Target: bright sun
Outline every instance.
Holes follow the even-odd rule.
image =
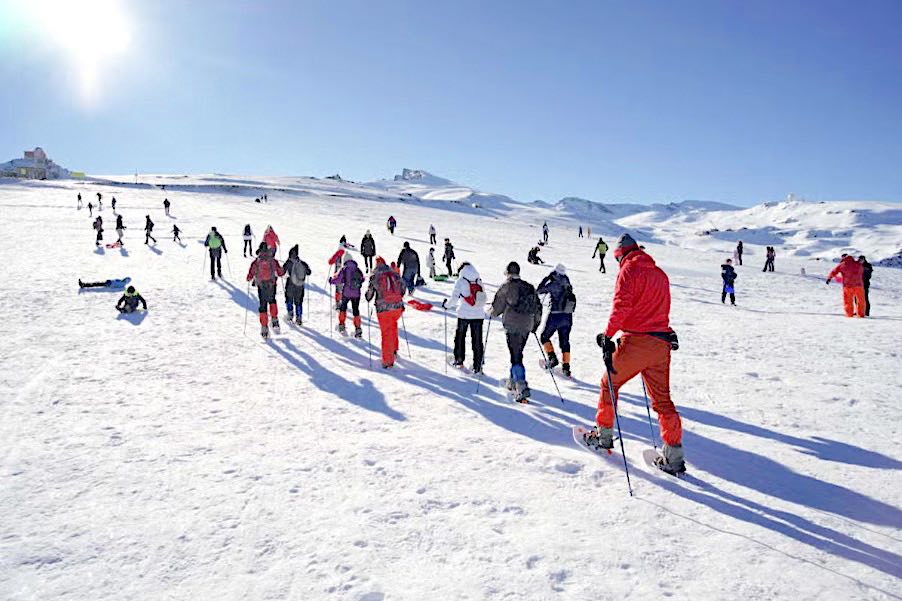
[[[79,81],[83,100],[90,101],[98,96],[101,77],[105,68],[114,59],[127,51],[131,41],[131,26],[120,1],[114,0],[33,0],[30,7],[32,16],[37,19],[37,23],[45,32],[52,44],[58,46],[74,69]]]

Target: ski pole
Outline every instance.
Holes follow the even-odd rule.
[[[250,281],[247,281],[246,294],[247,299],[245,304],[246,312],[245,310],[244,329],[244,335],[246,335],[247,322],[248,318],[249,308],[248,302],[250,299],[249,291],[250,285]]]
[[[367,300],[368,314],[368,346],[369,366],[372,371],[373,367],[372,362],[372,348],[371,337],[372,315],[372,311],[371,304],[369,300]]]
[[[650,414],[650,410],[646,388],[645,384],[644,379],[641,379],[643,389],[643,393],[648,416],[648,421],[650,429],[651,437],[655,450],[657,451],[656,437],[652,423],[652,419]]]
[[[481,386],[482,376],[483,371],[482,368],[485,362],[485,357],[489,336],[491,329],[492,318],[489,316],[486,332],[485,340],[483,348],[483,355],[479,367],[479,377],[477,381],[477,385],[476,394],[478,394]]]
[[[207,253],[205,248],[203,252],[203,259],[202,272],[202,276],[205,272],[206,266]]]
[[[612,375],[609,367],[606,367],[607,375],[608,387],[615,413],[615,417],[624,465],[624,468],[630,496],[633,496],[627,462],[625,455],[624,445],[621,427],[619,417],[618,404],[614,394],[614,390],[612,382]]]
[[[412,356],[409,343],[409,339],[404,318],[404,312],[402,307],[401,319],[402,321],[402,326],[404,330],[405,341],[408,349],[408,353],[409,359],[412,359]]]
[[[228,253],[226,252],[225,254],[227,262],[228,272],[231,279],[232,275],[232,274],[230,266],[230,261],[228,257]]]
[[[448,347],[447,324],[447,310],[443,312],[444,324],[444,349],[445,371],[446,376],[448,372],[447,365],[448,367]]]
[[[560,398],[562,404],[564,404],[564,400],[555,378],[553,371],[553,369],[547,369],[548,372],[552,380]],[[548,360],[541,343],[536,333],[533,331],[533,335],[540,349],[543,359],[547,365]]]
[[[328,302],[330,321],[330,338],[334,337],[333,336],[333,320],[332,293],[332,289],[331,282],[329,282],[327,277],[328,288],[329,292],[328,297]]]

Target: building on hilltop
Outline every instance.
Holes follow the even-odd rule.
[[[16,159],[0,164],[0,177],[14,177],[43,180],[48,179],[83,178],[85,174],[77,172],[72,172],[56,164],[50,159],[42,148],[37,147],[33,150],[24,150],[24,158]]]

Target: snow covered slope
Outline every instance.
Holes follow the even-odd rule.
[[[601,275],[591,256],[595,240],[576,238],[576,223],[551,207],[500,204],[490,211],[405,198],[394,188],[306,178],[163,175],[113,183],[0,182],[0,250],[6,273],[0,292],[0,442],[0,599],[347,599],[357,601],[408,599],[902,599],[902,488],[898,453],[902,271],[878,268],[873,275],[873,319],[852,321],[840,315],[840,289],[822,283],[829,264],[781,254],[774,274],[755,265],[739,268],[737,308],[719,303],[721,254],[651,241],[647,249],[672,278],[672,323],[683,345],[673,356],[672,396],[683,414],[690,481],[668,480],[645,467],[640,455],[651,443],[641,384],[634,380],[622,390],[621,416],[635,497],[629,498],[619,453],[606,461],[573,447],[569,428],[593,421],[602,366],[594,338],[608,315],[616,267]],[[507,354],[497,322],[490,329],[485,380],[477,394],[475,380],[458,372],[444,373],[445,322],[440,311],[405,313],[410,355],[404,342],[397,370],[370,370],[369,353],[379,344],[335,338],[324,290],[327,260],[342,233],[355,243],[371,228],[380,254],[393,260],[406,240],[425,257],[428,224],[453,240],[460,260],[473,261],[493,295],[507,261],[520,259],[526,279],[536,283],[549,269],[524,264],[544,220],[553,226],[545,261],[566,263],[579,299],[573,342],[575,380],[561,383],[562,404],[548,375],[535,369],[541,355],[534,340],[527,347],[526,365],[535,400],[529,407],[512,404],[494,382],[507,372]],[[259,233],[272,223],[286,246],[296,244],[314,270],[305,327],[264,345],[256,334],[256,296],[243,280],[250,260],[241,256],[240,231],[247,222]],[[127,229],[125,249],[96,251],[87,211],[74,208],[76,192],[115,195]],[[128,275],[151,305],[147,314],[118,319],[115,292],[79,292],[75,282]],[[229,246],[225,281],[209,281],[202,239],[215,224]],[[146,213],[157,222],[158,245],[147,247],[140,232]],[[435,282],[416,295],[438,303],[452,286]],[[594,231],[611,239],[623,228],[612,221]],[[174,222],[184,231],[182,246],[165,236]],[[394,238],[383,227],[389,213],[399,220]],[[687,220],[674,239],[703,226]],[[172,200],[172,218],[162,215],[163,197]],[[108,241],[114,216],[104,201]]]

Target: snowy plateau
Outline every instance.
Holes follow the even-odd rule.
[[[146,175],[49,182],[0,179],[3,285],[0,289],[0,600],[545,600],[902,600],[902,422],[899,418],[902,377],[902,270],[886,267],[902,250],[902,209],[897,203],[779,201],[748,208],[694,201],[665,205],[599,204],[571,197],[556,203],[520,203],[413,169],[392,179],[358,184],[337,178]],[[326,263],[343,234],[355,245],[371,229],[380,255],[393,261],[406,240],[426,260],[430,224],[481,272],[491,299],[510,260],[520,261],[525,279],[535,284],[557,263],[565,264],[579,300],[575,316],[572,380],[558,380],[563,404],[549,375],[539,370],[540,348],[531,340],[524,359],[533,396],[529,405],[512,404],[497,384],[510,365],[500,327],[489,329],[484,380],[445,367],[445,331],[453,338],[453,315],[407,310],[398,366],[387,372],[378,368],[378,328],[358,342],[331,332]],[[634,496],[629,496],[619,446],[611,458],[593,457],[572,443],[571,427],[593,423],[603,362],[594,337],[606,325],[617,267],[609,253],[607,275],[591,256],[599,234],[612,246],[624,230],[636,236],[672,280],[671,324],[681,337],[670,376],[673,398],[682,415],[688,479],[676,480],[646,467],[641,454],[653,446],[641,383],[636,378],[621,390],[620,416]],[[264,343],[258,335],[255,291],[244,282],[250,259],[242,256],[242,228],[249,223],[259,237],[268,224],[313,267],[305,324]],[[869,320],[844,317],[839,284],[825,285],[826,275],[843,252],[867,255],[874,265]],[[150,309],[124,318],[113,308],[120,293],[77,286],[77,282],[129,276]],[[95,204],[101,191],[106,243],[115,240],[112,196],[127,228],[122,249],[95,248],[88,208],[76,209],[76,193]],[[736,287],[738,307],[720,304],[720,266],[741,238],[746,250]],[[210,281],[203,240],[212,225],[221,231],[228,247],[222,280]],[[440,305],[454,283],[428,281],[415,298]],[[546,221],[551,231],[542,267],[525,263]],[[777,247],[776,272],[762,273],[765,245]],[[143,244],[144,215],[156,221],[156,245]],[[391,214],[399,221],[394,237],[383,225]],[[168,235],[174,223],[183,231],[181,245]],[[577,226],[592,226],[592,238],[578,238]],[[172,201],[171,217],[163,214],[162,199]]]

